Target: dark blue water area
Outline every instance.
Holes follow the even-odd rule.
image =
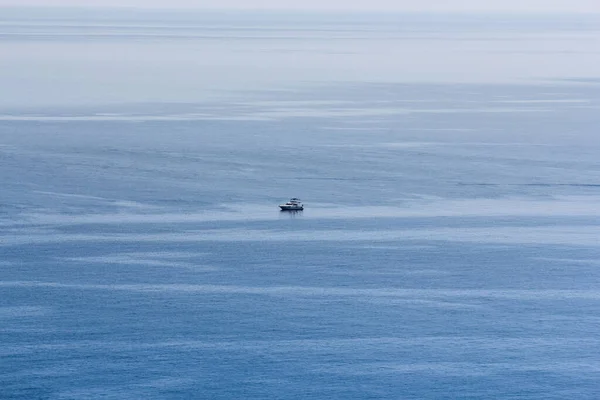
[[[221,103],[199,104],[140,105],[117,109],[25,112],[0,121],[0,359],[0,398],[55,399],[109,398],[302,399],[597,399],[600,374],[600,291],[599,146],[593,130],[597,123],[598,91],[586,86],[374,85],[323,88],[320,92],[249,93],[232,102],[229,110]],[[303,198],[306,209],[300,213],[281,213],[277,206],[294,195]],[[211,113],[210,118],[180,119],[193,109]],[[315,98],[354,103],[311,103]],[[431,100],[426,104],[400,105],[410,100]],[[376,99],[394,101],[383,107]]]

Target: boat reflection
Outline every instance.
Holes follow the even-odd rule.
[[[279,212],[280,218],[284,218],[287,217],[293,219],[293,218],[302,217],[303,213],[303,210],[282,210]]]

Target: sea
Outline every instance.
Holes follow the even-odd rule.
[[[2,8],[0,16],[0,399],[600,399],[600,17],[588,15],[476,15],[140,10],[130,9]],[[277,206],[293,197],[302,198],[303,212],[281,212]]]

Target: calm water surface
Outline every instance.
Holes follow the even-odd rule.
[[[211,19],[212,25],[177,16],[105,16],[68,22],[14,11],[2,21],[0,48],[12,49],[1,79],[13,99],[3,99],[0,114],[0,398],[57,399],[107,398],[306,399],[596,399],[600,394],[600,232],[599,89],[592,71],[598,32],[582,21],[514,21],[508,30],[499,22],[444,20],[442,32],[418,21],[403,29],[388,16],[383,22],[281,19],[265,26],[264,17]],[[306,208],[302,213],[280,213],[276,205],[294,196],[303,198]],[[453,54],[447,65],[429,65],[424,49]],[[49,69],[22,66],[33,59],[44,60]],[[18,81],[35,92],[14,91]],[[237,59],[250,63],[246,76]],[[579,47],[568,56],[563,53],[575,42]],[[74,50],[89,47],[84,56]]]

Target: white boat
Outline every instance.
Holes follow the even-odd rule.
[[[300,199],[296,198],[291,198],[289,201],[284,204],[279,205],[281,211],[298,211],[303,210],[303,205]]]

